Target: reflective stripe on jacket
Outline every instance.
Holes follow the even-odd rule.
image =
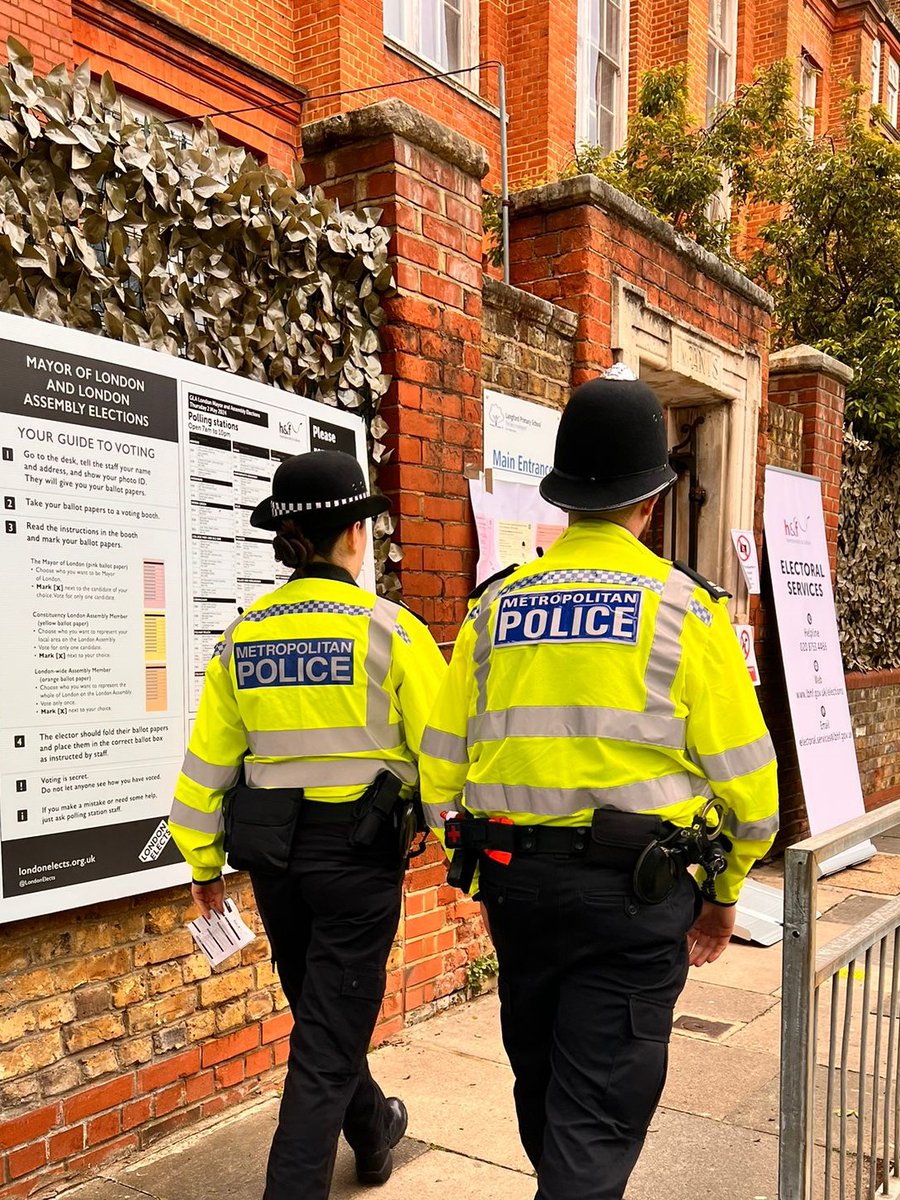
[[[217,876],[224,862],[221,809],[223,795],[238,779],[242,763],[248,787],[302,787],[309,798],[319,801],[356,800],[385,766],[409,786],[418,782],[417,759],[425,722],[447,667],[427,628],[408,611],[340,579],[301,577],[256,600],[224,634],[207,668],[203,692],[170,815],[171,832],[198,881]]]
[[[457,639],[450,667],[423,739],[420,764],[423,796],[428,823],[440,832],[442,811],[462,806],[479,815],[506,816],[521,824],[581,825],[590,823],[594,809],[610,806],[626,811],[657,814],[679,825],[687,825],[706,798],[715,797],[727,810],[725,830],[733,843],[726,872],[717,882],[717,897],[733,901],[751,864],[769,848],[778,826],[775,754],[725,605],[622,528],[604,520],[575,523],[540,559],[493,583],[471,609]]]

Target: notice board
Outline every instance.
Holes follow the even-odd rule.
[[[540,496],[539,484],[552,467],[556,436],[561,415],[557,409],[487,389],[484,394],[484,473],[470,479],[470,496],[478,534],[479,554],[476,575],[478,584],[504,567],[529,561],[551,544],[566,528],[567,516]]]
[[[208,660],[220,634],[249,602],[285,581],[289,573],[274,560],[270,535],[249,526],[249,513],[270,491],[273,472],[284,458],[313,449],[341,449],[354,454],[367,469],[363,421],[336,409],[199,364],[29,319],[0,314],[0,501],[2,505],[0,615],[0,923],[183,883],[188,876],[165,823]],[[361,582],[374,586],[371,552]]]
[[[821,480],[814,476],[769,466],[766,470],[764,512],[765,536],[789,706],[811,835],[821,834],[865,812],[843,667],[822,506]],[[875,848],[867,841],[824,864],[826,871],[833,871],[870,857]]]

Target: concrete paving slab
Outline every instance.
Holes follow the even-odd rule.
[[[726,951],[716,962],[699,967],[690,969],[689,979],[708,984],[737,989],[747,992],[772,996],[781,985],[781,945],[777,944],[770,947],[763,947],[732,941]]]
[[[424,1142],[515,1170],[530,1170],[530,1165],[520,1145],[512,1095],[513,1075],[508,1065],[424,1043],[405,1041],[378,1050],[372,1060],[373,1073],[386,1093],[406,1097],[410,1113],[409,1136]]]
[[[413,1026],[404,1031],[403,1041],[425,1044],[487,1060],[507,1066],[507,1060],[500,1037],[499,1013],[500,1005],[496,992],[491,992],[464,1005],[456,1006],[433,1018]]]
[[[778,1075],[778,1054],[734,1048],[733,1039],[722,1043],[675,1036],[670,1043],[669,1074],[661,1102],[662,1107],[722,1121],[746,1104],[763,1086]]]
[[[446,1200],[510,1200],[533,1200],[537,1183],[532,1175],[502,1167],[471,1158],[438,1150],[431,1150],[394,1173],[386,1186],[377,1189],[378,1200]],[[363,1194],[368,1195],[370,1189],[359,1189],[358,1184],[352,1194],[355,1200],[362,1200]],[[331,1200],[338,1200],[333,1189]]]
[[[654,1118],[641,1156],[626,1192],[626,1200],[721,1200],[776,1200],[777,1139],[749,1129],[738,1129],[715,1120],[660,1108]]]
[[[730,1125],[753,1129],[761,1133],[777,1135],[779,1123],[778,1079],[768,1082],[748,1103],[730,1118]],[[845,1113],[846,1134],[848,1149],[855,1150],[857,1144],[859,1096],[859,1075],[853,1071],[847,1071],[847,1097]],[[820,1147],[825,1145],[826,1132],[828,1071],[817,1066],[815,1081],[815,1109],[814,1136],[816,1144]],[[839,1078],[835,1077],[831,1111],[833,1145],[838,1147],[841,1107]],[[865,1091],[864,1128],[868,1133],[863,1148],[868,1151],[871,1130],[872,1096],[871,1080],[867,1080]],[[879,1117],[876,1147],[880,1151],[882,1118]],[[879,1107],[879,1112],[883,1115],[883,1108]]]
[[[146,1200],[148,1193],[136,1191],[135,1189],[105,1178],[97,1177],[74,1189],[64,1193],[64,1200]]]
[[[883,835],[872,840],[879,853],[900,855],[900,838],[895,829]]]
[[[820,882],[817,891],[817,911],[821,914],[826,913],[842,901],[855,895],[851,890],[830,886],[831,880],[826,883]]]
[[[743,1026],[755,1020],[778,1002],[773,997],[751,992],[742,992],[732,987],[725,987],[705,982],[700,971],[689,979],[676,1007],[676,1015],[689,1014],[719,1021],[738,1023]]]
[[[892,854],[876,854],[872,859],[841,872],[833,877],[833,881],[843,886],[856,891],[894,896],[900,893],[900,857]]]
[[[146,1195],[158,1200],[183,1200],[188,1193],[196,1191],[196,1180],[202,1179],[204,1200],[253,1200],[263,1193],[267,1155],[277,1119],[278,1099],[274,1097],[248,1108],[242,1108],[234,1117],[203,1128],[187,1136],[166,1144],[135,1161],[104,1170],[104,1179],[93,1180],[79,1189],[66,1195],[66,1200],[138,1200]],[[339,1146],[331,1195],[332,1200],[345,1200],[359,1193],[352,1150],[342,1140]],[[429,1151],[428,1145],[406,1137],[394,1151],[395,1172]]]

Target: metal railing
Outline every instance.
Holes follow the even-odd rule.
[[[900,824],[899,801],[788,848],[785,858],[784,924],[780,1096],[779,1200],[874,1200],[878,1196],[900,1196],[900,988],[900,896],[894,897],[820,949],[816,947],[817,890],[821,864]]]

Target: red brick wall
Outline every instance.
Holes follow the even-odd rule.
[[[288,172],[296,154],[296,125],[301,109],[302,91],[293,85],[289,71],[282,78],[233,53],[227,55],[172,21],[149,17],[144,9],[128,5],[127,0],[78,0],[73,27],[74,57],[79,61],[89,58],[95,78],[107,70],[123,92],[173,114],[193,117],[208,112],[235,112],[233,116],[214,117],[213,122],[226,138],[248,147],[254,153]]]
[[[70,63],[72,59],[72,16],[70,0],[0,0],[0,30],[4,30],[3,37],[11,35],[28,48],[34,56],[36,69],[43,73],[60,62]]]
[[[481,331],[482,297],[480,176],[485,164],[478,152],[469,171],[386,129],[409,116],[411,131],[416,120],[401,103],[390,101],[374,106],[356,132],[344,132],[327,122],[304,129],[305,168],[308,178],[345,203],[377,202],[383,209],[383,220],[392,232],[390,250],[398,292],[387,304],[384,366],[394,380],[380,411],[390,427],[387,442],[394,457],[379,473],[380,484],[393,501],[398,520],[397,535],[405,556],[398,566],[405,599],[429,623],[438,641],[453,638],[465,613],[465,601],[474,574],[475,538],[469,519],[465,466],[481,463]]]
[[[508,0],[508,98],[510,114],[509,141],[510,179],[514,188],[556,177],[560,169],[571,161],[575,143],[575,115],[577,39],[577,5],[574,1],[560,4],[550,0]]]
[[[511,228],[511,283],[576,313],[580,319],[575,345],[574,383],[578,383],[611,363],[612,283],[614,275],[645,290],[648,304],[670,313],[674,317],[737,347],[764,344],[769,322],[766,314],[753,301],[731,290],[727,284],[703,273],[689,256],[658,240],[652,232],[590,200],[580,181],[573,180],[552,189],[554,197],[544,211],[533,211],[541,206],[540,191],[515,198]],[[603,187],[597,189],[597,196],[608,194]]]

